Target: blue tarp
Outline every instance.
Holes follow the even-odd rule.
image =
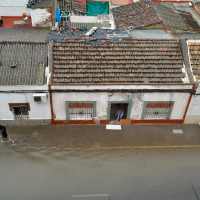
[[[56,22],[61,22],[61,18],[60,13],[57,5],[56,12]]]

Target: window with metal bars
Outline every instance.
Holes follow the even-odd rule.
[[[12,110],[14,117],[14,119],[28,119],[29,117],[28,106],[26,105],[12,105],[11,108],[12,106]]]
[[[67,103],[68,111],[68,119],[71,120],[92,120],[92,118],[94,115],[94,108],[93,104],[95,103],[92,102],[67,102],[68,104]]]
[[[70,108],[69,109],[69,116],[70,120],[92,120],[93,114],[93,107],[72,107]]]
[[[144,119],[167,119],[168,114],[169,110],[169,107],[147,107],[145,111],[145,114]]]
[[[170,119],[174,103],[174,101],[152,101],[154,102],[149,101],[145,101],[144,103],[142,115],[141,119]]]

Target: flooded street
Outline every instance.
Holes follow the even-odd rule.
[[[128,128],[124,128],[121,133],[112,131],[106,136],[107,131],[104,126],[100,127],[99,148],[94,148],[96,141],[95,126],[53,126],[43,127],[7,127],[9,136],[17,142],[15,145],[8,142],[0,142],[0,199],[3,200],[33,200],[37,199],[46,200],[83,200],[87,199],[94,200],[161,200],[178,200],[199,199],[200,191],[200,183],[199,179],[200,175],[200,148],[140,148],[135,149],[127,148],[123,145],[133,146],[137,140],[137,146],[143,145],[143,142],[155,145],[151,140],[133,132],[131,126],[128,133]],[[178,139],[177,143],[191,144],[193,140],[189,137],[182,139],[183,136]],[[159,137],[155,136],[160,143],[166,145],[168,141],[174,141],[171,137],[168,138],[163,134],[164,140],[159,139]],[[124,146],[124,149],[100,149],[101,146],[105,147]],[[156,131],[164,129],[162,127],[158,127]],[[123,133],[128,135],[125,139]],[[144,141],[139,143],[139,138]],[[138,127],[134,127],[135,132]],[[133,141],[135,135],[136,141]],[[110,146],[106,145],[110,142]],[[149,129],[149,127],[144,128]]]

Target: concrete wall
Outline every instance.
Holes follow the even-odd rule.
[[[188,111],[186,117],[185,123],[200,123],[200,89],[200,85],[198,85],[198,87],[196,91],[196,94],[199,94],[199,95],[193,95],[192,99],[191,100],[190,105],[188,109]]]
[[[33,93],[0,93],[0,120],[14,120],[14,117],[12,111],[10,111],[8,103],[30,103],[29,119],[42,120],[49,119],[47,120],[51,119],[50,102],[49,94],[48,93],[48,98],[46,103],[38,103],[34,102],[33,95]],[[25,86],[1,86],[0,89],[2,91],[13,90],[19,90],[23,89],[30,90],[46,90],[49,88],[46,86],[29,86],[31,87]]]
[[[106,119],[107,113],[108,101],[132,101],[131,119],[141,119],[144,101],[175,101],[171,116],[171,119],[182,119],[185,111],[190,94],[188,93],[117,93],[115,92],[110,96],[108,92],[91,93],[85,92],[86,93],[75,92],[70,93],[52,93],[53,106],[53,110],[55,115],[55,120],[66,120],[66,110],[65,101],[97,101],[96,109],[97,115],[100,119]],[[173,88],[179,89],[183,88],[188,89],[193,87],[191,86],[134,86],[61,86],[52,86],[52,89],[60,88],[65,89],[105,89],[130,89],[128,88],[135,89],[168,89]]]
[[[98,21],[98,17],[96,16],[70,16],[70,22],[79,23],[97,23]]]
[[[26,13],[27,16],[30,16],[30,9],[28,8],[26,8],[28,1],[29,0],[0,0],[0,17],[3,16],[22,16],[23,13]]]

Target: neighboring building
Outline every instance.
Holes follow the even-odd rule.
[[[193,78],[196,84],[196,91],[192,97],[191,101],[187,114],[186,119],[186,123],[200,123],[200,39],[198,40],[188,40],[187,43],[189,59],[189,63],[191,68]]]
[[[150,1],[141,1],[139,2],[138,2],[122,6],[115,8],[112,9],[115,25],[117,29],[131,29],[164,29],[172,31],[175,30],[200,30],[200,28],[190,13],[180,11],[176,11],[171,4],[157,4]]]
[[[0,17],[5,16],[19,16],[21,17],[23,13],[26,13],[28,17],[29,15],[30,17],[31,12],[30,14],[30,10],[31,9],[27,8],[28,0],[17,0],[19,1],[13,0],[0,0]]]
[[[64,42],[52,42],[53,49],[49,63],[52,63],[51,70],[52,74],[50,86],[51,92],[52,124],[74,124],[81,123],[92,124],[92,117],[99,117],[103,123],[110,123],[115,120],[114,113],[119,109],[125,110],[123,118],[125,123],[182,123],[184,122],[187,111],[194,89],[194,83],[190,81],[190,76],[188,76],[190,69],[189,65],[184,65],[179,41],[175,39],[167,40],[137,39],[128,39],[123,42],[116,42],[94,45],[86,44],[87,39],[78,41],[67,40]]]
[[[50,124],[51,113],[50,110],[50,100],[48,92],[48,64],[47,60],[48,52],[48,48],[45,43],[17,42],[0,42],[0,109],[0,121],[5,124],[16,125],[23,125]]]
[[[54,27],[55,25],[55,15],[57,3],[57,0],[43,0],[41,1],[36,1],[35,5],[32,5],[31,8],[31,12],[32,26],[35,27]]]
[[[106,29],[115,29],[114,24],[113,17],[110,11],[109,2],[109,0],[103,0],[99,2],[82,0],[71,0],[67,1],[58,1],[59,9],[60,7],[62,23],[60,23],[60,26],[69,27],[80,28],[89,29],[93,27],[96,27]],[[98,13],[92,13],[90,12],[95,10],[95,6],[100,6],[97,4],[103,4],[105,8],[101,13],[100,10],[102,9],[96,9],[97,12],[100,12]],[[63,11],[67,13],[67,17],[62,15]],[[93,5],[92,9],[88,9]],[[91,4],[96,4],[94,5]]]
[[[8,28],[17,27],[26,27],[24,28],[31,27],[54,27],[55,25],[55,11],[57,3],[57,0],[47,0],[37,1],[36,0],[35,5],[31,5],[31,7],[28,7],[27,5],[29,1],[27,0],[17,0],[19,1],[13,0],[6,1],[4,0],[0,0],[0,19],[3,20],[1,27],[10,27]],[[28,18],[28,19],[24,21],[22,15],[25,13]]]

